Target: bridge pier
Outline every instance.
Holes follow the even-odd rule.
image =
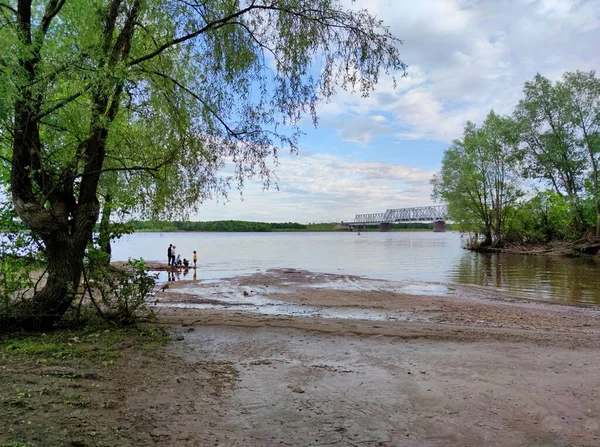
[[[433,232],[445,232],[445,221],[441,220],[439,221],[435,221],[433,224]]]
[[[389,223],[381,223],[380,226],[380,231],[383,232],[389,232],[391,229],[391,224]]]

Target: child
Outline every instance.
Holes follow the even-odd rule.
[[[178,254],[176,260],[176,266],[181,266],[182,262],[181,259],[180,254]]]
[[[197,260],[197,255],[196,251],[193,251],[193,256],[194,268],[196,268]]]

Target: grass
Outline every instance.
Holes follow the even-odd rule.
[[[0,361],[14,359],[29,359],[41,364],[48,363],[54,363],[69,359],[85,361],[100,361],[106,366],[118,359],[122,350],[128,348],[150,350],[166,344],[170,338],[162,328],[147,328],[106,329],[102,328],[94,330],[89,329],[77,330],[60,329],[47,334],[13,334],[0,336]]]
[[[137,376],[137,371],[131,369],[131,360],[142,358],[150,362],[160,362],[164,355],[163,347],[171,340],[164,328],[148,325],[135,328],[116,328],[103,325],[94,325],[81,329],[63,328],[45,333],[5,333],[0,336],[0,447],[34,447],[67,445],[96,446],[120,445],[109,429],[114,420],[102,410],[118,408],[122,398],[120,386],[122,377]],[[104,434],[92,440],[88,439],[90,430]],[[73,426],[70,418],[73,413],[78,415]],[[106,435],[112,440],[103,439]]]

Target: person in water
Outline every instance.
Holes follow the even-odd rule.
[[[194,249],[193,254],[193,258],[194,268],[196,268],[197,262],[197,253]]]

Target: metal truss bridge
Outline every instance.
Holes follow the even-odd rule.
[[[386,231],[385,227],[389,228],[389,224],[401,222],[423,222],[444,223],[447,219],[447,205],[439,205],[435,206],[419,207],[394,209],[388,209],[383,213],[357,214],[352,222],[343,222],[350,227],[357,227],[369,225],[382,225],[382,231]]]

